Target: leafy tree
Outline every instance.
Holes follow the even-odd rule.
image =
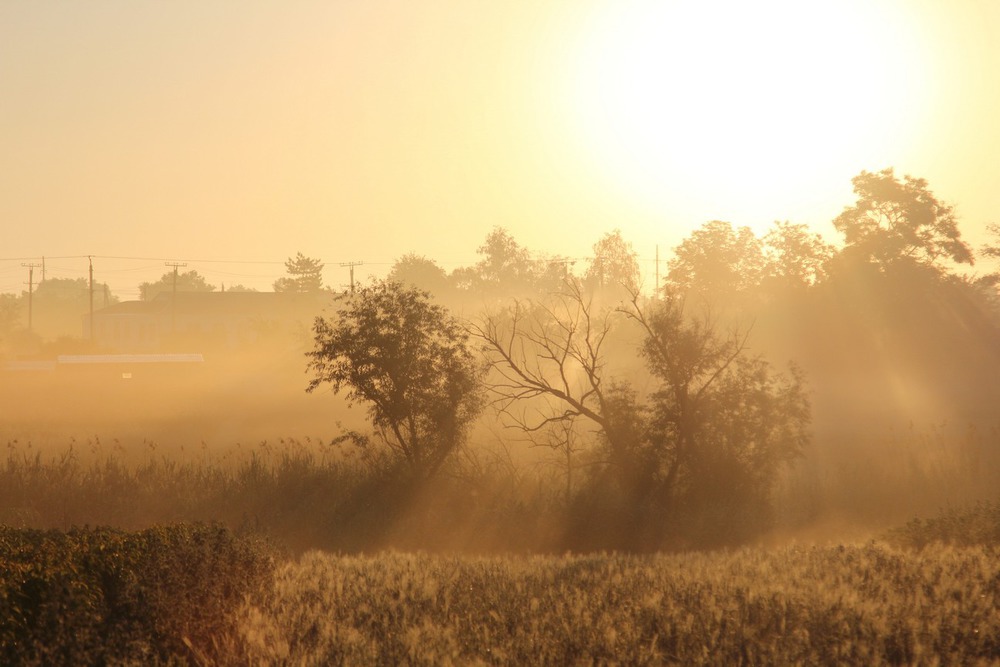
[[[666,281],[670,288],[681,293],[700,296],[710,302],[724,304],[746,294],[760,285],[765,261],[761,242],[749,227],[734,228],[729,222],[711,221],[696,230],[674,250],[674,256],[668,264],[669,269]]]
[[[973,256],[969,247],[962,241],[953,208],[939,201],[929,190],[926,180],[905,175],[901,182],[895,175],[891,167],[876,173],[863,171],[851,180],[858,199],[853,206],[846,208],[833,222],[834,226],[844,237],[847,253],[885,268],[906,259],[929,265],[939,265],[942,260],[973,264]]]
[[[594,256],[587,269],[584,280],[595,289],[622,288],[633,290],[638,287],[640,276],[637,254],[631,244],[623,239],[620,230],[616,230],[603,236],[593,247]]]
[[[314,325],[315,344],[308,367],[314,374],[307,391],[329,382],[335,392],[345,391],[349,402],[365,403],[377,438],[418,478],[431,477],[464,441],[468,428],[482,407],[480,385],[482,370],[467,347],[467,335],[459,324],[443,307],[430,303],[428,293],[390,281],[374,281],[353,294],[338,297],[344,304],[333,319],[317,318]],[[368,445],[367,437],[349,434],[359,445]]]
[[[195,270],[176,273],[176,292],[209,292],[214,291],[215,287],[211,285]],[[165,292],[173,292],[175,288],[175,271],[169,271],[155,282],[144,282],[139,285],[140,300],[146,301],[154,299],[159,294]]]
[[[828,263],[834,255],[834,248],[823,240],[822,236],[811,231],[807,225],[787,222],[774,223],[763,239],[765,258],[764,273],[769,279],[787,287],[800,287],[814,284],[822,280],[826,273]]]
[[[234,284],[227,286],[223,285],[223,291],[228,292],[240,292],[244,293],[249,292],[259,292],[256,289],[245,286],[241,284]]]
[[[432,260],[415,254],[409,253],[396,260],[389,272],[387,280],[417,287],[439,297],[446,295],[451,290],[451,282],[446,272]]]
[[[489,317],[472,330],[483,342],[494,373],[488,386],[508,424],[534,434],[578,420],[590,421],[600,435],[607,452],[606,478],[621,499],[613,524],[633,527],[620,546],[632,547],[657,543],[682,520],[714,513],[714,526],[733,536],[742,521],[748,533],[760,528],[769,508],[769,493],[781,465],[798,455],[808,438],[809,409],[800,375],[795,371],[789,376],[774,372],[765,360],[748,354],[746,333],[719,334],[709,318],[693,319],[684,312],[682,299],[670,293],[663,299],[643,301],[633,292],[630,303],[615,311],[597,312],[577,281],[570,280],[553,304],[515,304],[510,311]],[[624,317],[637,327],[644,338],[642,353],[655,384],[644,397],[628,382],[613,380],[606,352],[611,334],[623,328],[614,319]]]
[[[0,295],[0,337],[3,337],[11,333],[20,324],[22,317],[22,311],[21,302],[15,294],[4,293]]]
[[[293,258],[289,258],[285,263],[288,276],[280,278],[273,283],[274,292],[318,292],[322,290],[322,273],[324,265],[320,260],[306,257],[300,252]]]
[[[45,339],[52,339],[60,337],[79,337],[82,332],[82,317],[89,311],[91,300],[91,288],[87,278],[50,278],[38,283],[33,293],[33,330]],[[95,309],[117,302],[106,283],[95,283],[93,287],[93,304]],[[25,292],[22,296],[22,303],[26,312],[27,304],[27,296]]]
[[[515,294],[533,291],[537,276],[537,263],[533,260],[529,251],[517,243],[507,230],[501,227],[495,227],[487,236],[483,244],[477,251],[482,258],[472,269],[458,270],[453,274],[457,284],[469,290],[485,290],[490,293],[498,293]]]

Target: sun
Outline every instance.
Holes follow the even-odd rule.
[[[839,191],[858,170],[892,164],[913,140],[922,117],[920,51],[904,11],[886,4],[839,2],[810,3],[792,0],[666,2],[651,0],[621,0],[593,14],[582,34],[567,95],[571,124],[599,168],[617,189],[654,207],[695,208],[706,218],[720,218],[761,227],[778,218],[800,215],[817,205],[831,185]]]

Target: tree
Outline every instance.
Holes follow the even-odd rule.
[[[671,289],[681,293],[698,296],[709,302],[726,304],[745,295],[760,285],[764,266],[764,257],[760,241],[749,227],[734,228],[729,222],[711,221],[696,230],[674,250],[674,256],[668,263],[669,268],[666,282]]]
[[[584,280],[594,289],[621,288],[634,291],[639,285],[640,274],[636,251],[622,236],[620,230],[616,230],[603,236],[593,247],[594,256],[587,269]]]
[[[635,532],[624,539],[658,542],[681,519],[715,511],[715,526],[733,532],[737,515],[731,508],[740,507],[762,520],[769,505],[769,492],[781,465],[799,454],[808,437],[809,408],[800,374],[793,371],[790,378],[773,371],[765,360],[748,354],[747,334],[733,331],[721,336],[707,315],[697,320],[686,315],[682,299],[670,293],[662,300],[643,301],[634,291],[628,304],[613,311],[597,312],[577,281],[570,281],[552,304],[514,304],[510,310],[487,318],[472,331],[481,340],[494,372],[487,385],[508,424],[531,434],[584,419],[595,427],[607,452],[605,472],[621,500],[614,524],[632,526]],[[621,317],[633,324],[643,337],[642,356],[653,379],[652,390],[642,397],[632,384],[612,377],[606,352],[611,334],[622,329]],[[747,530],[759,529],[762,523],[747,523]]]
[[[14,331],[22,321],[22,306],[20,301],[15,294],[4,293],[0,295],[0,338],[5,337]]]
[[[943,260],[969,264],[973,264],[973,256],[969,247],[962,241],[953,208],[937,200],[929,190],[925,180],[906,175],[901,182],[895,175],[891,167],[876,173],[863,171],[851,180],[858,200],[833,220],[834,227],[844,236],[846,252],[863,260],[874,263],[883,269],[906,260],[938,267]]]
[[[427,291],[438,298],[443,297],[450,291],[451,283],[446,272],[432,260],[415,254],[409,253],[396,260],[386,278],[391,281],[413,286]]]
[[[483,244],[476,250],[482,258],[471,270],[455,270],[455,281],[467,289],[484,289],[492,293],[515,294],[533,290],[536,277],[536,265],[527,249],[519,245],[506,229],[497,226],[487,236]]]
[[[482,407],[480,386],[482,370],[467,347],[467,335],[459,324],[443,307],[430,303],[428,293],[390,281],[374,281],[353,294],[337,297],[344,304],[333,319],[317,318],[314,325],[315,343],[308,366],[314,375],[307,390],[311,392],[324,383],[330,384],[335,392],[345,392],[349,403],[365,403],[378,440],[417,478],[431,477],[464,441],[470,425]],[[351,434],[356,442],[367,447],[367,438]]]
[[[834,248],[823,240],[822,236],[811,231],[807,225],[776,221],[763,239],[766,262],[764,272],[768,279],[786,287],[800,287],[814,284],[825,278],[828,262],[834,257]]]
[[[144,282],[139,285],[140,300],[146,301],[154,299],[157,295],[163,292],[209,292],[214,291],[215,287],[207,283],[206,279],[195,270],[179,273],[172,271],[165,273],[157,282]]]
[[[654,506],[669,511],[681,503],[689,517],[704,522],[706,513],[716,515],[713,525],[728,532],[750,530],[767,520],[770,502],[769,494],[780,466],[798,457],[809,439],[810,409],[801,372],[793,366],[788,376],[773,371],[766,360],[747,351],[748,332],[733,331],[721,336],[707,315],[694,320],[685,314],[683,301],[668,292],[665,299],[644,305],[635,297],[625,314],[640,325],[646,335],[642,351],[651,372],[661,383],[648,402],[651,419],[647,436],[661,477],[643,482],[651,492]]]
[[[21,301],[15,294],[3,293],[0,297],[0,360],[4,359],[15,352],[22,339],[29,339],[30,335],[23,327],[22,306]]]
[[[78,337],[82,334],[83,318],[88,312],[91,304],[91,294],[94,308],[98,309],[118,301],[106,283],[94,283],[92,292],[89,280],[85,278],[49,278],[38,283],[32,296],[33,314],[33,330],[43,338],[50,339],[61,337]],[[26,308],[27,294],[22,292],[22,301]]]
[[[227,286],[223,285],[222,287],[222,291],[227,292],[237,292],[241,293],[254,292],[258,292],[258,290],[250,287],[245,286],[238,283]]]
[[[280,278],[273,283],[274,292],[318,292],[322,290],[322,273],[324,265],[320,260],[306,257],[300,252],[293,258],[288,258],[285,263],[288,276]]]

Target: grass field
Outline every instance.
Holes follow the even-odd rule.
[[[647,556],[601,555],[468,558],[397,553],[347,558],[315,551],[278,569],[273,598],[248,606],[242,625],[252,664],[706,664],[729,665],[776,664],[995,664],[1000,662],[1000,553],[994,547],[930,547],[916,552],[870,542],[866,545]]]
[[[873,539],[771,539],[772,546],[657,554],[573,553],[538,546],[547,524],[537,518],[552,506],[504,478],[482,477],[471,496],[464,478],[441,484],[431,500],[412,499],[392,531],[377,530],[399,507],[384,495],[391,487],[366,482],[361,469],[330,454],[321,443],[283,442],[217,456],[200,449],[180,461],[159,455],[153,444],[138,458],[94,440],[51,457],[26,444],[10,444],[0,477],[0,664],[97,664],[285,665],[456,664],[855,664],[1000,664],[1000,503],[981,503],[910,521]],[[499,541],[469,540],[485,526],[499,538],[524,537],[519,546],[504,550]]]

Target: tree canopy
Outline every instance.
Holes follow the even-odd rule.
[[[432,260],[413,253],[408,253],[395,261],[387,277],[388,280],[415,287],[425,290],[436,297],[440,297],[450,291],[451,283],[445,270]]]
[[[746,333],[720,334],[708,317],[694,318],[683,311],[683,300],[668,292],[665,298],[646,301],[633,291],[629,304],[612,311],[598,311],[577,280],[570,279],[551,303],[514,304],[508,312],[492,315],[473,328],[492,364],[493,375],[487,384],[508,424],[534,434],[583,419],[596,428],[606,447],[607,474],[623,504],[619,522],[637,528],[626,539],[659,539],[677,529],[676,521],[727,506],[734,511],[727,532],[749,516],[745,530],[754,531],[766,520],[770,491],[780,466],[799,455],[808,439],[810,412],[800,374],[777,374],[765,360],[748,352]],[[622,318],[636,326],[642,337],[642,354],[654,383],[641,395],[634,382],[614,377],[606,355],[614,333],[622,330]]]
[[[348,401],[364,403],[377,437],[415,477],[431,477],[465,440],[467,429],[482,407],[480,392],[481,368],[467,347],[467,333],[443,307],[430,302],[428,293],[390,281],[375,281],[352,294],[337,297],[343,304],[334,318],[317,318],[314,325],[314,349],[309,352],[309,368],[314,376],[307,389],[311,392],[326,382],[337,392],[345,391]],[[367,438],[356,437],[358,444],[367,444]]]
[[[294,258],[288,258],[285,263],[288,276],[282,277],[274,282],[273,287],[275,292],[318,292],[322,290],[322,273],[324,265],[320,260],[307,257],[299,251]]]
[[[612,287],[635,290],[639,286],[640,278],[638,256],[632,245],[623,238],[621,231],[617,229],[604,235],[593,247],[593,257],[590,262],[585,275],[585,281],[597,289],[605,289]]]
[[[176,292],[211,292],[217,288],[209,284],[206,279],[195,270],[176,273]],[[175,271],[168,271],[158,280],[154,282],[144,282],[139,285],[140,300],[151,300],[163,292],[172,292],[175,288]]]
[[[940,202],[929,190],[926,180],[906,175],[901,181],[890,167],[876,173],[863,171],[852,179],[857,201],[834,219],[833,225],[844,237],[847,252],[885,268],[907,259],[931,265],[939,265],[941,261],[948,260],[958,263],[973,264],[972,250],[962,241],[953,207]]]
[[[749,291],[760,284],[765,261],[761,242],[749,227],[734,228],[731,223],[717,220],[706,223],[693,232],[674,249],[674,256],[668,263],[667,285],[672,289],[681,293],[697,295],[711,302],[726,301]]]

